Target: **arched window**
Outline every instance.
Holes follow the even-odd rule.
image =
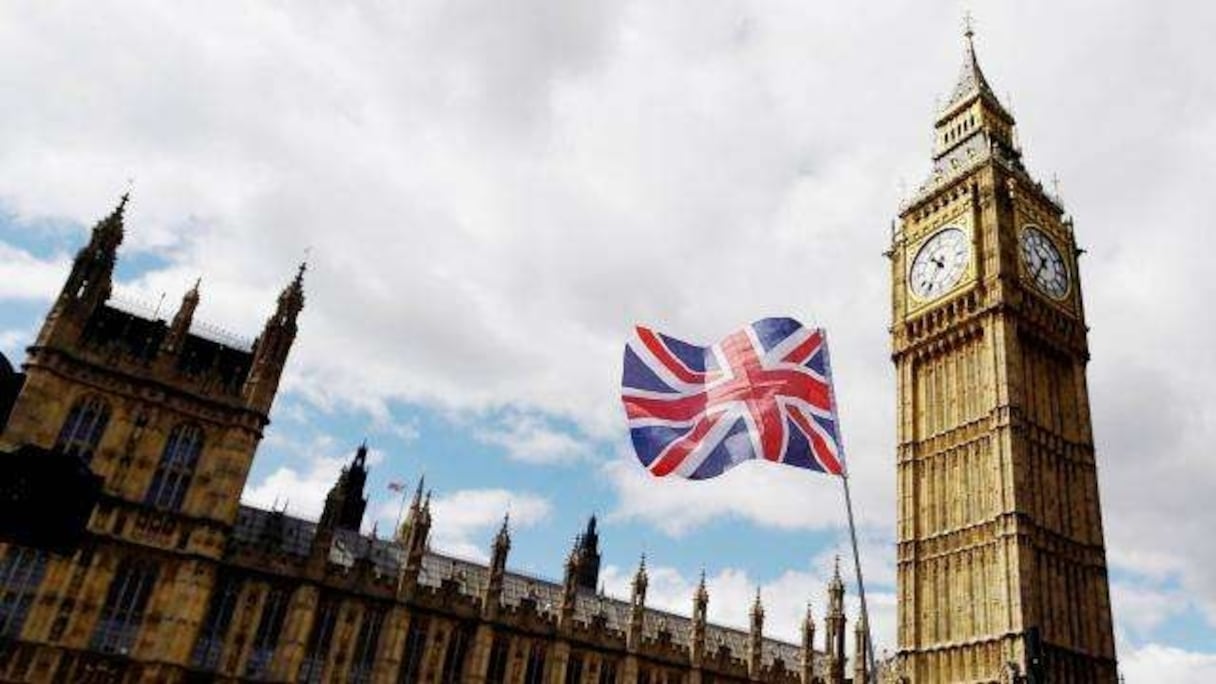
[[[97,395],[90,395],[77,401],[69,413],[56,442],[56,448],[70,455],[77,456],[87,463],[90,461],[99,443],[107,425],[110,414],[109,405]]]
[[[158,507],[179,510],[183,502],[203,447],[203,432],[198,426],[182,424],[174,428],[167,441],[146,496],[145,502]]]

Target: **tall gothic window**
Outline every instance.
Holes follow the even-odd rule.
[[[616,684],[617,680],[617,662],[609,658],[604,658],[600,664],[598,680],[598,684]]]
[[[567,664],[566,672],[564,681],[568,684],[580,684],[582,680],[583,662],[584,658],[583,654],[575,652],[570,654]]]
[[[524,677],[524,684],[543,684],[545,667],[546,645],[541,642],[534,642],[529,646],[528,655]]]
[[[121,561],[109,587],[106,599],[92,637],[91,649],[127,655],[133,646],[141,624],[146,606],[157,578],[158,568],[153,562],[128,558]]]
[[[426,651],[426,644],[431,620],[426,616],[415,614],[410,619],[404,650],[404,656],[399,675],[399,684],[414,684],[419,681],[423,659]]]
[[[29,609],[46,569],[48,557],[44,551],[17,546],[10,546],[0,560],[0,638],[18,638]]]
[[[506,636],[500,635],[495,635],[492,644],[486,680],[489,684],[501,684],[505,683],[505,678],[509,656],[510,639]]]
[[[453,629],[445,655],[441,677],[440,684],[459,684],[462,680],[464,663],[474,632],[474,627],[466,623],[462,623]]]
[[[57,439],[55,448],[73,456],[77,456],[87,463],[91,460],[106,428],[110,415],[109,405],[97,395],[90,395],[77,401],[69,413]]]
[[[214,670],[218,665],[225,639],[225,635],[234,613],[240,591],[240,581],[231,575],[223,574],[218,578],[212,593],[207,615],[198,636],[192,655],[192,665],[205,670]]]
[[[302,683],[319,684],[322,680],[328,652],[335,628],[340,601],[327,596],[322,596],[317,607],[314,620],[303,663],[299,672],[297,681]]]
[[[191,481],[198,459],[203,447],[203,432],[198,426],[183,424],[174,428],[168,438],[145,499],[146,503],[171,510],[179,510],[183,502]]]
[[[370,605],[365,608],[354,650],[354,659],[349,677],[349,681],[359,684],[371,681],[372,672],[377,651],[377,646],[385,617],[386,609],[379,605]]]
[[[265,677],[274,654],[279,634],[282,629],[290,599],[290,592],[284,587],[272,586],[267,592],[264,601],[245,672],[245,676],[254,679]]]

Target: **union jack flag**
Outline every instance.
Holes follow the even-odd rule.
[[[655,476],[673,475],[691,479],[705,479],[717,476],[742,461],[758,458],[831,474],[843,473],[843,456],[838,431],[826,338],[823,329],[805,327],[791,318],[766,318],[743,328],[710,347],[697,346],[638,326],[635,338],[625,345],[622,395],[633,443],[640,462]]]

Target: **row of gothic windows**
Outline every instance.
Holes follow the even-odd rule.
[[[203,431],[195,424],[180,424],[172,430],[164,447],[150,486],[145,497],[145,503],[170,510],[180,510],[203,448]],[[101,440],[111,414],[109,405],[98,396],[89,396],[78,401],[70,411],[56,442],[56,448],[89,462]]]
[[[295,681],[303,683],[324,681],[327,665],[344,668],[351,682],[370,682],[388,609],[384,604],[364,604],[362,619],[347,663],[327,663],[339,621],[352,619],[351,614],[342,610],[343,603],[341,595],[322,593],[318,600],[303,659]],[[425,614],[415,614],[410,617],[396,681],[400,684],[416,684],[420,682],[426,658],[437,650],[442,650],[443,657],[436,684],[457,684],[463,680],[464,668],[474,640],[476,624],[462,623],[450,626]],[[191,665],[197,669],[213,671],[219,668],[226,635],[241,596],[243,582],[239,575],[221,570],[206,614],[192,652]],[[293,592],[291,586],[271,584],[267,590],[244,674],[249,679],[267,678]],[[581,681],[584,669],[589,667],[595,684],[617,684],[619,663],[610,657],[588,662],[587,655],[576,651],[571,654],[566,666],[566,682]],[[507,635],[496,635],[492,641],[486,677],[487,684],[504,684],[512,657],[512,640]],[[549,648],[547,643],[535,641],[527,644],[518,655],[523,659],[523,684],[543,684]],[[670,684],[681,681],[678,674],[643,669],[642,679],[650,684]]]

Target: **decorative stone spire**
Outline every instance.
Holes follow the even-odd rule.
[[[288,355],[297,333],[297,319],[304,306],[303,278],[307,267],[307,263],[301,263],[295,277],[280,294],[277,306],[254,345],[252,366],[243,391],[247,404],[256,409],[268,414]]]
[[[709,599],[706,583],[705,572],[702,568],[699,581],[693,595],[691,654],[694,667],[700,666],[705,650],[705,643],[707,623],[707,611]]]
[[[825,619],[826,649],[829,661],[828,674],[828,684],[844,684],[845,661],[846,619],[844,613],[844,598],[845,588],[840,572],[840,560],[838,555],[835,561],[834,575],[829,583],[829,608]]]
[[[117,258],[117,250],[123,241],[125,208],[130,196],[125,193],[111,213],[97,223],[92,230],[88,244],[81,248],[75,256],[69,275],[39,334],[38,345],[43,345],[60,335],[73,343],[79,336],[89,315],[109,299],[112,291],[113,273]]]
[[[597,520],[594,514],[589,519],[585,531],[576,537],[571,556],[574,562],[573,570],[577,586],[590,591],[595,591],[598,583],[601,556],[598,546]]]
[[[632,606],[639,608],[644,606],[646,594],[648,586],[648,575],[646,569],[646,558],[644,552],[640,558],[639,565],[635,573],[632,583]]]
[[[645,565],[645,554],[642,554],[639,565],[632,582],[632,589],[629,628],[627,636],[627,645],[630,652],[636,652],[641,644],[646,594],[648,586],[648,577]]]
[[[867,666],[869,658],[868,643],[868,627],[864,615],[858,618],[855,627],[854,652],[854,671],[853,680],[854,684],[864,684],[868,682],[867,675]]]
[[[507,559],[511,545],[509,526],[509,512],[504,514],[502,523],[493,541],[488,580],[482,605],[482,613],[488,620],[496,616],[501,606],[501,599],[506,571]]]
[[[760,679],[763,653],[763,629],[765,614],[761,599],[761,589],[757,587],[753,604],[750,611],[749,656],[749,676],[751,680],[756,681]]]
[[[963,63],[955,86],[943,109],[943,113],[949,112],[964,103],[976,97],[983,97],[989,100],[991,105],[1004,114],[1007,118],[1011,118],[987,81],[979,65],[974,46],[974,29],[972,20],[969,14],[964,18],[964,33],[965,47]]]
[[[816,630],[812,608],[812,604],[808,601],[802,626],[801,663],[802,667],[802,675],[801,680],[802,684],[812,684],[814,677],[815,639]]]
[[[181,348],[182,343],[188,334],[193,320],[194,315],[200,301],[201,276],[183,297],[182,302],[174,316],[167,334],[161,346],[162,353],[169,355],[176,354]]]

